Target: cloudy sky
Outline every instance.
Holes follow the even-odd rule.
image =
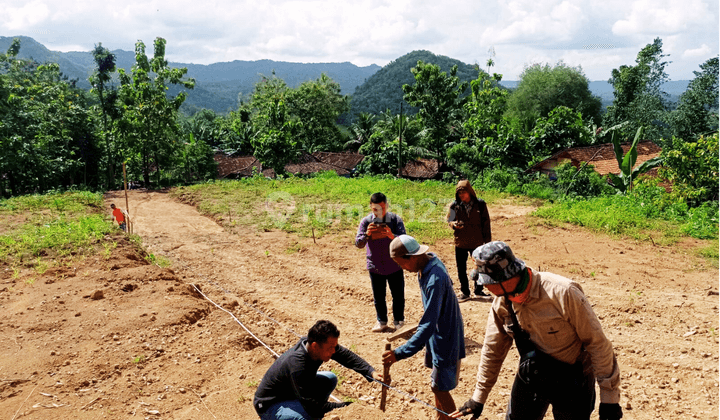
[[[666,69],[673,81],[691,79],[698,65],[719,54],[718,0],[457,0],[450,2],[434,0],[357,0],[353,1],[217,0],[127,0],[123,1],[53,0],[0,0],[0,36],[24,35],[32,37],[54,51],[90,51],[98,41],[108,48],[132,51],[137,40],[143,40],[151,54],[153,38],[160,36],[167,40],[166,56],[170,61],[201,64],[227,61],[268,59],[295,62],[351,62],[360,66],[376,64],[381,66],[413,50],[424,50],[484,66],[494,49],[495,72],[504,74],[504,80],[517,80],[525,65],[535,63],[554,63],[561,59],[571,66],[581,66],[590,80],[608,80],[612,69],[624,64],[633,64],[638,51],[659,36],[663,41],[664,51],[672,62]]]

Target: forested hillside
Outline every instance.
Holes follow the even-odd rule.
[[[365,157],[355,169],[355,174],[397,174],[402,165],[417,158],[432,159],[446,169],[436,176],[450,182],[463,176],[482,189],[495,189],[542,198],[563,199],[626,196],[636,201],[643,215],[690,219],[695,208],[717,221],[718,179],[718,56],[702,63],[676,104],[669,101],[662,41],[659,37],[639,51],[634,64],[623,64],[608,74],[613,96],[610,106],[604,106],[579,65],[539,63],[526,67],[513,90],[500,86],[501,76],[423,50],[406,55],[388,64],[357,89],[353,104],[329,71],[295,86],[303,69],[327,70],[353,66],[346,64],[303,66],[291,76],[283,76],[293,65],[266,61],[222,63],[206,66],[175,67],[165,59],[166,39],[156,38],[151,47],[138,40],[131,64],[128,52],[112,52],[98,44],[91,54],[91,63],[80,53],[40,57],[47,50],[30,41],[27,50],[21,39],[15,39],[0,58],[0,195],[7,197],[67,188],[105,189],[120,186],[122,173],[148,187],[190,183],[217,178],[215,154],[254,156],[266,168],[271,168],[278,176],[288,176],[287,166],[304,155],[316,152],[357,151]],[[224,104],[226,115],[205,107],[189,117],[180,111],[193,97],[218,101],[208,87],[223,91],[223,83],[232,83],[258,69],[257,65],[278,66],[258,79],[239,104],[231,95]],[[569,148],[594,146],[612,142],[619,169],[602,177],[592,164],[549,166],[547,158]],[[672,192],[642,179],[641,174],[661,164],[660,175],[674,184]],[[74,82],[61,75],[62,66],[93,69],[87,77]],[[653,141],[660,153],[641,162],[637,159],[639,142]],[[360,111],[363,99],[367,105],[355,121],[344,126],[341,116]],[[398,116],[401,100],[417,109]],[[36,60],[19,59],[21,50]],[[717,235],[717,222],[711,234],[704,231],[698,235]],[[81,82],[93,86],[91,90],[80,88]],[[659,214],[645,214],[647,208]]]
[[[438,65],[442,71],[449,72],[453,66],[458,65],[457,75],[461,81],[466,82],[477,79],[479,74],[487,74],[475,65],[466,64],[458,60],[444,56],[436,55],[429,51],[422,50],[409,53],[392,61],[374,74],[364,83],[355,89],[351,99],[351,115],[356,116],[364,112],[377,115],[389,109],[394,114],[398,114],[400,110],[400,103],[404,102],[404,111],[410,114],[415,114],[418,109],[409,106],[403,99],[402,84],[412,85],[415,81],[411,68],[415,67],[420,60],[426,63]]]
[[[215,63],[207,65],[169,62],[170,66],[188,69],[187,77],[195,79],[196,83],[194,89],[186,91],[188,95],[182,110],[187,114],[192,114],[201,109],[205,108],[222,113],[237,109],[240,100],[248,101],[255,84],[261,80],[263,76],[275,76],[285,81],[288,86],[295,87],[306,81],[317,79],[324,73],[338,83],[343,94],[349,94],[381,68],[375,65],[359,67],[351,63],[294,63],[269,60],[245,61],[236,60],[231,62]],[[64,76],[77,80],[77,88],[90,89],[88,78],[96,68],[92,52],[61,52],[51,51],[30,37],[19,36],[22,47],[17,56],[21,59],[32,59],[40,64],[47,62],[57,63]],[[114,49],[116,67],[129,73],[135,62],[135,52]],[[15,37],[0,37],[0,51],[7,51]],[[171,88],[170,92],[173,96],[183,89]]]
[[[185,91],[188,96],[181,109],[188,116],[204,108],[220,113],[236,110],[240,101],[248,101],[256,83],[261,80],[262,75],[269,76],[273,73],[291,87],[297,87],[303,82],[315,79],[323,72],[340,85],[342,95],[352,95],[351,117],[363,112],[378,114],[389,109],[394,113],[399,113],[399,104],[402,100],[402,85],[415,82],[409,69],[416,65],[418,60],[439,65],[443,71],[449,71],[453,65],[458,65],[458,75],[462,81],[474,80],[478,75],[476,67],[448,57],[436,55],[428,51],[413,51],[389,63],[383,68],[376,65],[361,67],[348,63],[293,63],[268,60],[223,62],[206,65],[170,62],[173,67],[188,67],[188,76],[197,80],[194,89]],[[47,62],[57,63],[63,75],[76,82],[77,87],[90,90],[88,79],[96,67],[91,52],[59,52],[50,50],[30,37],[19,36],[22,46],[17,58],[32,59],[41,64]],[[588,88],[602,100],[603,108],[611,104],[613,99],[613,86],[607,81],[591,81]],[[675,103],[687,88],[689,81],[666,81],[661,88],[668,94],[668,102]],[[114,50],[116,66],[129,72],[135,61],[134,51]],[[14,37],[0,37],[0,51],[6,51]],[[502,80],[501,85],[510,88],[517,87],[518,81]],[[174,96],[183,89],[171,86],[169,93]],[[405,109],[412,114],[418,111],[405,103]]]

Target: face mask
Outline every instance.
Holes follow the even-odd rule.
[[[524,274],[528,276],[527,283],[523,292],[516,294],[509,295],[508,297],[512,302],[519,303],[524,303],[527,299],[529,295],[530,288],[532,281],[532,274],[531,269],[527,268]]]

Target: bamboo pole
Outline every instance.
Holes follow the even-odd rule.
[[[133,233],[132,224],[129,215],[129,205],[128,196],[127,185],[126,166],[126,162],[123,162],[123,172],[124,188],[126,204],[127,222],[126,220],[127,229],[127,233]]]
[[[386,408],[387,387],[383,386],[381,392],[380,410],[384,412]],[[385,363],[383,371],[383,381],[387,386],[390,382],[390,365],[386,364]],[[385,345],[385,351],[391,351],[391,343],[387,342]]]

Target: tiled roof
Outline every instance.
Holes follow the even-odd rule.
[[[401,176],[411,178],[428,179],[432,179],[437,177],[440,171],[440,163],[434,159],[425,159],[421,158],[416,160],[408,162],[401,170]]]
[[[340,176],[349,174],[349,171],[343,168],[319,161],[316,157],[308,154],[303,154],[296,163],[291,163],[285,166],[285,170],[288,172],[296,175],[301,174],[310,174],[322,171],[328,171],[333,170]]]
[[[261,170],[262,167],[259,161],[253,156],[241,156],[233,157],[218,153],[214,155],[214,159],[218,164],[218,178],[233,177],[237,177],[252,176],[253,166]]]
[[[348,170],[352,170],[364,159],[364,155],[356,153],[344,153],[322,152],[314,152],[312,156],[324,163]]]
[[[303,154],[296,161],[285,166],[285,170],[290,173],[298,175],[312,174],[317,172],[334,170],[338,175],[349,175],[351,170],[354,169],[365,156],[355,153],[344,153],[316,152],[313,154]],[[275,177],[275,172],[270,168],[263,168],[259,161],[253,156],[242,156],[232,157],[217,153],[213,158],[218,164],[218,178],[233,177],[245,177],[252,176],[252,172],[254,167],[261,171],[265,177]]]
[[[530,170],[535,171],[549,170],[553,168],[561,162],[569,160],[574,166],[578,167],[583,162],[587,162],[594,166],[596,172],[602,175],[609,173],[617,174],[620,172],[612,143],[605,144],[567,149],[556,153],[549,158],[534,165]],[[660,155],[661,148],[655,144],[649,141],[639,142],[636,148],[638,153],[636,165],[640,165],[644,162]],[[626,143],[621,145],[624,155],[630,148],[632,143]]]

